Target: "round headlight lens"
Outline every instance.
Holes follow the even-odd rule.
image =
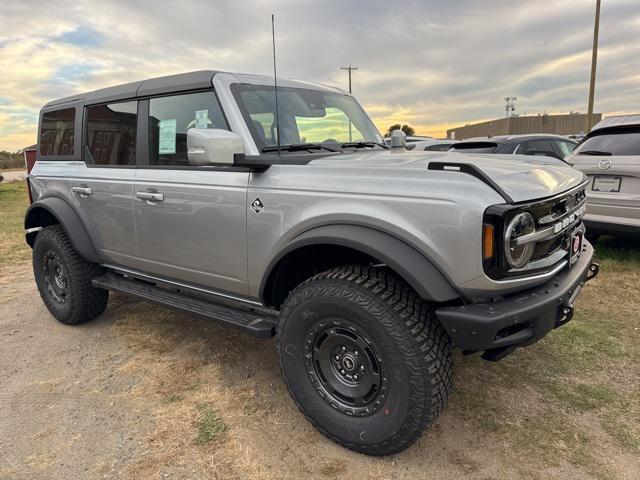
[[[526,211],[515,216],[509,223],[505,231],[505,254],[507,261],[512,268],[520,268],[526,265],[531,258],[536,244],[533,242],[517,245],[516,241],[519,237],[535,232],[535,223],[531,214]]]

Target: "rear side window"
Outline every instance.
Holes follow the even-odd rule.
[[[518,150],[517,153],[522,153],[526,155],[556,155],[552,145],[550,141],[542,139],[532,140],[523,143]]]
[[[598,133],[587,139],[580,145],[576,151],[579,154],[583,152],[601,152],[606,155],[609,154],[619,156],[623,156],[640,155],[640,128],[636,129],[627,129],[620,131],[613,131]]]
[[[39,145],[41,156],[70,156],[74,154],[74,138],[75,108],[64,109],[46,112],[42,115]]]
[[[562,141],[563,140],[556,142],[559,147],[559,148],[562,153],[563,157],[567,157],[572,152],[575,147],[576,144],[570,142]]]
[[[213,91],[202,92],[155,98],[151,99],[149,103],[149,161],[150,165],[173,166],[189,166],[187,151],[187,131],[192,128],[199,128],[204,129],[215,128],[228,130],[228,126],[214,92]]]
[[[423,149],[426,151],[446,151],[450,149],[452,144],[448,144],[444,143],[446,144],[436,144],[428,146]]]
[[[136,135],[137,101],[126,102],[86,107],[87,145],[96,165],[119,166],[136,165]]]
[[[498,145],[494,142],[468,142],[466,143],[455,144],[451,146],[453,150],[458,151],[465,153],[494,153]]]

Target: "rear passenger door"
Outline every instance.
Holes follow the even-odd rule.
[[[137,255],[137,249],[133,219],[133,181],[138,150],[137,145],[137,134],[138,102],[136,100],[86,106],[84,112],[84,140],[83,161],[76,168],[72,183],[71,190],[80,215],[96,249],[106,263],[130,267],[132,259]]]
[[[249,174],[247,168],[196,166],[189,164],[186,141],[187,131],[191,128],[214,128],[229,129],[215,93],[209,90],[151,98],[144,101],[146,134],[148,154],[145,162],[139,163],[134,183],[134,211],[139,250],[139,268],[145,272],[170,280],[242,294],[248,293],[246,254],[246,199]]]

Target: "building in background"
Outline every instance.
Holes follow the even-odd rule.
[[[570,113],[557,115],[542,114],[533,116],[511,116],[474,124],[467,125],[447,130],[447,138],[461,140],[477,137],[537,133],[546,133],[562,135],[578,135],[587,133],[587,114]],[[594,124],[602,120],[602,113],[594,113]]]

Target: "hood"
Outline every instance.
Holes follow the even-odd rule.
[[[488,177],[510,197],[515,203],[534,200],[557,195],[582,183],[586,178],[584,174],[566,165],[543,163],[527,157],[503,155],[468,155],[451,152],[414,152],[403,150],[378,150],[374,151],[336,155],[315,160],[310,164],[368,168],[383,167],[422,169],[427,170],[431,162],[473,165]],[[449,172],[431,171],[431,173],[451,173]],[[459,175],[469,175],[464,172]]]

